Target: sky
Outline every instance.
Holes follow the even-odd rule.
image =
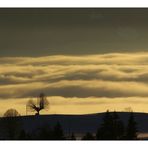
[[[89,8],[85,9],[71,8],[59,9],[53,8],[43,9],[0,9],[0,115],[3,115],[6,110],[10,108],[16,108],[21,115],[26,115],[26,103],[30,98],[35,99],[41,92],[45,93],[50,103],[49,110],[40,112],[43,114],[85,114],[103,112],[107,110],[125,111],[132,107],[132,111],[141,112],[148,112],[148,24],[148,9],[125,9]],[[28,111],[27,114],[33,114]]]

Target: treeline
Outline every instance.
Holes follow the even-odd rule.
[[[133,112],[130,113],[128,121],[126,125],[123,122],[119,117],[117,113],[115,112],[109,113],[111,112],[107,111],[104,116],[103,119],[101,126],[98,129],[95,135],[94,135],[90,133],[86,133],[86,135],[81,139],[84,140],[138,140],[137,135],[138,130],[137,128],[137,124],[135,120]]]
[[[37,129],[31,133],[28,133],[24,130],[22,120],[20,119],[24,118],[20,116],[18,117],[11,117],[10,115],[10,111],[8,111],[5,117],[1,118],[0,125],[0,139],[3,140],[76,140],[77,138],[77,133],[71,133],[71,135],[65,135],[65,134],[60,123],[58,122],[54,127],[50,128],[49,125],[45,125]],[[137,124],[135,120],[134,116],[132,112],[130,113],[128,121],[125,125],[116,112],[111,112],[107,111],[104,115],[101,125],[96,132],[97,133],[86,133],[82,138],[81,136],[81,140],[137,140],[137,132],[138,132],[137,128]],[[19,114],[15,111],[13,111],[13,114]],[[8,112],[9,114],[9,116],[8,117]]]
[[[116,112],[111,113],[108,111],[107,111],[104,116],[103,121],[100,128],[98,130],[96,135],[96,139],[101,140],[136,140],[137,138],[137,132],[138,132],[137,128],[137,124],[135,120],[134,116],[132,112],[130,113],[127,125],[124,124],[122,120],[121,120]]]
[[[35,130],[30,133],[27,133],[24,129],[23,125],[22,120],[23,117],[19,116],[21,117],[5,117],[1,118],[0,123],[0,140],[66,140],[65,136],[64,138],[64,133],[61,125],[58,121],[57,123],[54,127],[50,128],[50,127],[46,125],[42,126]]]

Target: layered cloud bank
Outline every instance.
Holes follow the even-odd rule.
[[[35,57],[4,57],[0,59],[0,101],[4,103],[9,102],[10,105],[12,100],[16,101],[19,107],[22,106],[23,110],[25,110],[25,102],[28,98],[35,97],[41,92],[43,92],[47,95],[51,103],[54,107],[53,111],[51,108],[51,113],[88,113],[92,112],[103,111],[109,108],[117,110],[121,109],[122,110],[126,107],[130,106],[138,111],[144,111],[148,112],[148,109],[145,109],[139,106],[141,103],[141,106],[147,103],[148,91],[148,53],[113,53],[111,54],[94,55],[72,56],[65,56],[61,55],[57,56]],[[70,109],[65,109],[65,105]],[[77,104],[74,104],[76,100]],[[22,103],[18,103],[21,101]]]

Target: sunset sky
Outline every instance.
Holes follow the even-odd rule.
[[[0,9],[0,116],[9,108],[16,108],[21,115],[26,115],[26,103],[31,98],[36,98],[42,91],[46,95],[50,103],[50,107],[48,111],[40,112],[43,114],[83,114],[101,112],[108,110],[124,111],[130,107],[137,112],[148,112],[148,9],[78,9]],[[33,114],[28,112],[27,114]]]

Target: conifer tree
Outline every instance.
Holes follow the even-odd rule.
[[[96,137],[97,139],[106,140],[112,140],[113,138],[113,120],[112,116],[108,110],[107,111],[104,116],[100,129],[98,129]]]
[[[105,140],[112,140],[123,139],[124,135],[124,127],[123,123],[120,119],[117,113],[115,112],[111,113],[108,111],[107,111],[104,116],[101,126],[98,130],[96,135],[96,139]]]
[[[125,139],[126,138],[128,140],[136,140],[137,138],[137,130],[138,132],[137,128],[137,124],[134,117],[133,112],[131,112],[130,115],[127,126],[126,131]]]
[[[120,140],[123,139],[124,133],[124,125],[122,121],[120,119],[117,113],[114,111],[112,116],[113,120],[113,138],[118,140],[119,138]]]

